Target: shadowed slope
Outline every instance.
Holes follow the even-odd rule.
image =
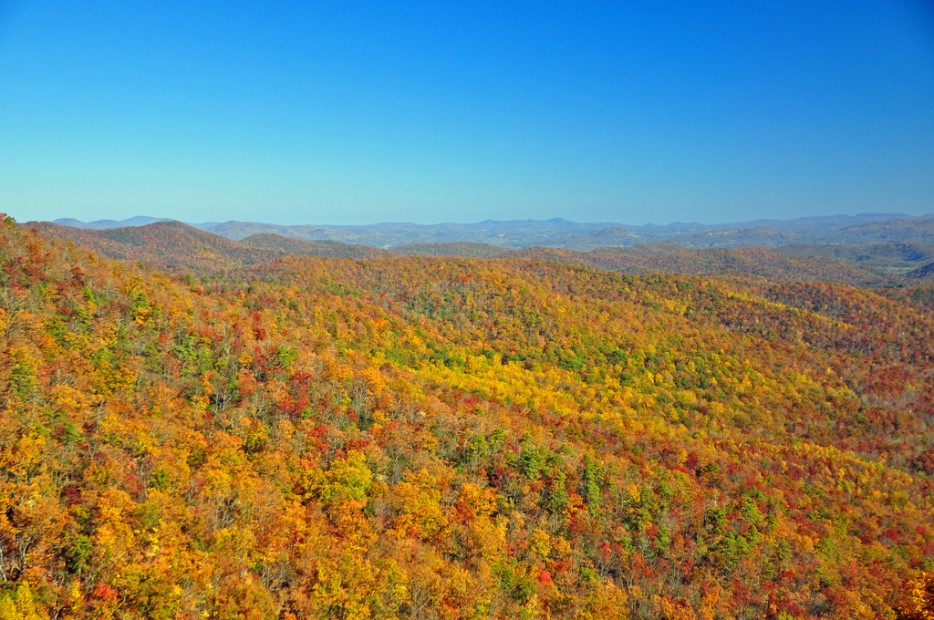
[[[292,238],[270,233],[261,233],[244,238],[240,243],[246,247],[268,250],[288,254],[352,258],[370,258],[389,255],[392,253],[374,247],[354,244],[349,244],[333,241],[317,241]]]
[[[712,276],[716,275],[751,276],[777,280],[824,280],[859,285],[878,285],[890,282],[892,278],[843,262],[821,257],[801,257],[784,255],[774,251],[755,247],[696,249],[686,248],[670,243],[662,243],[622,248],[601,248],[588,252],[547,248],[533,248],[511,252],[506,256],[538,258],[587,266],[623,273],[639,274],[660,273]]]

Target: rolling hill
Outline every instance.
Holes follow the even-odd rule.
[[[389,255],[389,252],[371,246],[348,244],[332,241],[316,241],[304,240],[267,233],[252,235],[243,239],[241,245],[247,247],[267,250],[280,254],[288,254],[335,257],[352,258],[370,258]]]
[[[533,248],[509,252],[503,256],[534,258],[562,262],[630,274],[679,274],[713,276],[717,275],[750,278],[762,278],[781,281],[823,280],[865,286],[876,286],[894,283],[898,278],[841,261],[820,257],[789,256],[776,251],[753,247],[697,249],[687,248],[670,243],[660,243],[622,248],[600,248],[587,252],[545,248]]]
[[[32,225],[43,235],[69,241],[108,257],[141,262],[158,268],[181,272],[187,270],[210,271],[223,269],[270,260],[281,253],[249,247],[176,221],[165,221],[136,226],[92,230],[42,223]]]
[[[393,255],[487,258],[499,256],[532,257],[626,273],[670,273],[675,274],[757,276],[782,280],[825,280],[867,286],[889,285],[931,279],[930,270],[924,270],[925,259],[932,256],[931,246],[919,244],[879,244],[870,246],[804,245],[784,246],[771,250],[754,247],[689,249],[669,242],[625,247],[603,247],[585,252],[551,247],[536,247],[510,251],[496,245],[461,242],[427,243],[404,245],[387,250],[364,245],[327,241],[312,241],[265,233],[235,241],[177,222],[159,222],[135,227],[89,230],[44,223],[34,224],[45,235],[68,240],[113,258],[136,260],[158,268],[179,272],[187,270],[216,271],[257,264],[292,254],[352,258],[369,258]]]
[[[86,230],[46,223],[32,224],[40,233],[48,237],[66,240],[112,258],[137,261],[156,268],[180,273],[193,271],[211,273],[264,262],[293,253],[311,255],[356,258],[386,255],[383,251],[367,246],[358,246],[329,241],[305,241],[273,235],[256,235],[239,242],[175,221],[168,221],[129,227],[94,230]]]
[[[392,251],[397,254],[412,256],[442,256],[472,258],[489,258],[502,255],[508,251],[501,247],[489,244],[464,242],[449,242],[447,243],[427,243],[403,245],[394,247]]]
[[[860,245],[887,243],[920,243],[929,245],[934,237],[934,219],[931,215],[914,217],[897,214],[868,213],[864,214],[798,218],[789,220],[764,220],[744,223],[706,224],[677,223],[662,225],[625,226],[614,223],[579,223],[560,218],[544,220],[485,221],[476,223],[443,223],[426,225],[394,222],[356,226],[310,225],[289,226],[238,221],[196,224],[198,228],[238,241],[257,234],[270,234],[311,241],[332,241],[386,248],[416,244],[451,243],[480,243],[508,249],[518,249],[536,246],[556,247],[586,251],[609,246],[628,246],[667,242],[694,248],[757,246],[771,248],[789,244]],[[136,217],[122,223],[108,221],[85,224],[73,219],[55,222],[78,227],[116,227],[145,222],[155,218]]]
[[[911,277],[910,273],[934,261],[934,246],[930,242],[932,237],[928,235],[926,243],[880,243],[847,245],[829,244],[824,245],[814,244],[794,244],[777,248],[776,251],[795,256],[819,256],[848,262],[881,273]]]

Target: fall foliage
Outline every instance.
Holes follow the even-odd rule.
[[[622,274],[533,258],[335,257],[288,256],[218,272],[193,268],[170,275],[144,265],[103,258],[71,243],[43,237],[5,217],[0,231],[0,618],[659,618],[932,617],[934,433],[934,328],[929,289],[890,291],[817,281]]]

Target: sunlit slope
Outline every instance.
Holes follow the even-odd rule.
[[[289,254],[349,257],[372,257],[388,254],[378,248],[327,241],[308,241],[282,237],[274,234],[258,234],[239,242],[175,221],[166,221],[137,226],[96,230],[89,230],[44,223],[35,224],[36,230],[45,237],[68,241],[108,257],[136,261],[148,266],[177,273],[213,273],[268,261]]]
[[[0,228],[0,396],[0,575],[5,580],[0,607],[51,617],[593,617],[872,617],[912,609],[912,596],[932,559],[931,470],[932,318],[924,307],[848,286],[821,284],[738,285],[725,280],[654,276],[632,277],[537,261],[398,258],[356,260],[291,257],[215,278],[170,277],[39,238],[7,221]]]

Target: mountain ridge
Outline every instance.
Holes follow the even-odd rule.
[[[931,269],[921,269],[925,260],[934,262],[934,246],[919,243],[889,242],[869,245],[793,244],[771,248],[756,246],[693,247],[666,241],[620,246],[598,244],[608,239],[600,234],[589,237],[596,247],[586,250],[542,244],[512,250],[496,244],[472,242],[423,242],[394,246],[388,249],[324,239],[299,239],[272,233],[257,233],[238,241],[176,221],[161,221],[135,227],[90,230],[45,223],[34,224],[43,234],[72,241],[114,258],[138,260],[159,268],[177,271],[192,269],[215,271],[264,262],[292,254],[353,258],[368,258],[393,255],[484,257],[506,256],[543,258],[626,273],[740,274],[759,275],[779,280],[812,278],[866,285],[887,285],[912,280],[925,281],[932,278]],[[513,225],[519,227],[528,225],[522,221]]]
[[[543,220],[486,220],[475,223],[453,223],[419,224],[396,222],[361,225],[284,225],[234,221],[189,225],[235,240],[241,240],[256,234],[271,234],[311,241],[334,241],[385,248],[424,243],[481,243],[512,249],[536,246],[548,246],[584,250],[613,245],[627,246],[670,240],[688,247],[734,247],[748,245],[771,247],[790,244],[857,244],[891,242],[914,243],[930,243],[934,236],[934,215],[908,216],[895,213],[865,213],[854,215],[817,216],[785,220],[763,219],[746,222],[718,224],[674,223],[663,225],[651,224],[636,226],[613,223],[593,223],[575,222],[562,218]],[[74,219],[56,220],[59,224],[82,228],[113,228],[130,221],[148,223],[159,218],[136,217],[123,222],[101,221],[85,224]]]

